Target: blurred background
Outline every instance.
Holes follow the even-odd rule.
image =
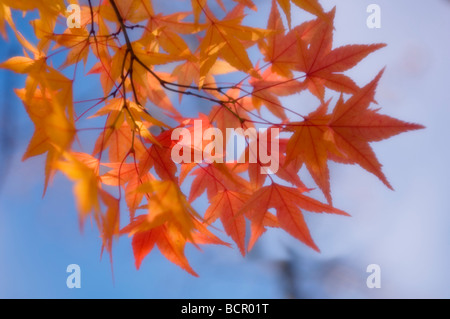
[[[371,55],[348,73],[359,85],[365,85],[386,65],[386,71],[378,87],[376,98],[384,114],[425,125],[425,130],[406,133],[372,145],[394,190],[390,191],[377,178],[358,167],[332,163],[330,168],[333,202],[335,206],[348,212],[352,217],[305,214],[313,237],[322,251],[318,254],[279,230],[269,230],[245,259],[237,250],[219,246],[203,247],[203,252],[188,246],[186,253],[192,266],[201,277],[195,278],[169,262],[156,249],[145,259],[139,271],[135,270],[130,238],[122,237],[114,246],[114,280],[108,258],[100,259],[101,242],[95,225],[86,225],[84,232],[80,231],[70,182],[59,174],[43,199],[43,157],[20,162],[34,128],[12,88],[23,87],[24,78],[0,69],[0,298],[311,298],[450,298],[450,201],[449,139],[450,43],[450,1],[432,0],[425,2],[401,0],[379,0],[375,2],[381,7],[381,29],[368,29],[366,8],[374,1],[359,0],[335,1],[321,1],[326,11],[337,5],[334,47],[350,44],[388,43],[387,47]],[[381,266],[381,289],[369,289],[366,284],[367,268],[371,263]],[[66,284],[68,264],[78,264],[81,268],[81,289],[68,289]],[[254,0],[258,7],[257,17],[245,22],[265,27],[271,1]],[[0,61],[22,53],[11,35],[9,41],[0,40]],[[78,86],[78,95],[98,95],[89,82]],[[294,10],[293,25],[313,17],[299,10]],[[305,92],[294,98],[316,106],[317,102]],[[185,6],[187,1],[173,0],[170,7]],[[304,172],[302,178],[310,187],[314,182]],[[318,190],[311,193],[318,199],[324,199]],[[205,208],[204,196],[196,206]],[[153,0],[156,8],[163,2]]]

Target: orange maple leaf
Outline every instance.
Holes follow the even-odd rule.
[[[375,90],[383,72],[382,70],[369,84],[359,90],[344,103],[342,95],[331,114],[326,114],[328,103],[323,105],[305,118],[304,122],[294,123],[287,129],[295,132],[287,144],[287,161],[298,158],[305,164],[317,184],[323,191],[329,202],[331,202],[329,175],[327,163],[329,159],[346,163],[355,163],[377,176],[387,187],[392,188],[381,170],[381,166],[369,144],[371,142],[379,141],[404,132],[424,128],[420,125],[404,122],[378,113],[378,110],[368,108],[374,99]]]
[[[241,212],[246,214],[250,219],[253,225],[251,242],[255,242],[258,237],[264,232],[264,222],[268,211],[272,208],[276,210],[276,214],[279,225],[290,234],[318,252],[319,251],[310,234],[309,230],[303,217],[302,210],[318,213],[322,212],[342,215],[348,215],[348,214],[329,205],[320,202],[307,196],[303,195],[301,190],[273,183],[269,186],[264,186],[254,193],[241,209]]]

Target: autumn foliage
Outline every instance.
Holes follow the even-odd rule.
[[[391,187],[370,144],[422,126],[404,122],[382,114],[374,107],[376,88],[384,71],[379,72],[370,83],[360,86],[343,73],[354,67],[371,53],[383,48],[385,44],[363,44],[334,47],[333,42],[335,8],[326,13],[317,0],[272,0],[267,25],[259,28],[246,24],[246,19],[257,13],[257,0],[186,0],[182,11],[160,12],[161,2],[156,0],[70,0],[2,0],[0,7],[0,30],[6,39],[8,33],[16,37],[23,49],[23,55],[10,58],[0,66],[26,76],[25,88],[15,90],[36,128],[23,157],[45,156],[45,190],[57,172],[61,172],[72,181],[81,224],[88,219],[94,220],[99,229],[104,249],[111,254],[113,241],[121,235],[131,236],[136,268],[156,246],[167,259],[196,276],[184,253],[186,244],[194,245],[213,244],[228,245],[227,238],[211,225],[220,219],[224,231],[244,256],[268,227],[279,227],[313,249],[318,250],[304,220],[303,212],[348,215],[332,205],[328,161],[358,165],[379,178],[387,187]],[[171,139],[171,133],[178,127],[192,128],[194,120],[201,120],[204,128],[279,128],[279,158],[280,169],[274,174],[261,174],[261,160],[254,163],[174,163],[170,153],[176,142]],[[305,106],[283,100],[300,92],[316,97],[315,110],[305,115]],[[76,86],[85,81],[101,84],[102,92],[96,92],[97,98],[88,100],[76,93]],[[81,6],[80,28],[66,27],[67,7],[70,3]],[[31,21],[35,35],[27,40],[20,31],[22,13],[34,12],[37,18]],[[290,15],[294,7],[312,13],[313,20],[302,22]],[[197,211],[191,204],[205,193],[209,202],[207,211]],[[208,112],[199,113],[197,118],[187,117],[185,110],[195,108],[200,101]],[[298,176],[301,169],[309,171],[316,185],[305,185]],[[327,203],[313,199],[307,193],[316,186],[322,191]],[[326,99],[327,91],[334,92],[334,98]]]

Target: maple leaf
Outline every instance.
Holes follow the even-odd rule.
[[[138,23],[148,19],[150,15],[154,13],[152,6],[151,1],[134,0],[121,0],[123,1],[118,1],[115,4],[122,18],[129,21],[133,23]],[[110,2],[106,2],[102,7],[102,16],[110,21],[117,22],[117,17],[113,7]]]
[[[357,45],[343,46],[332,50],[333,24],[335,9],[326,14],[327,18],[308,22],[296,27],[286,34],[277,6],[273,0],[270,16],[267,27],[277,31],[274,35],[268,37],[267,42],[259,42],[260,46],[265,55],[265,60],[271,63],[272,70],[282,76],[292,78],[292,71],[299,71],[304,73],[305,85],[314,95],[323,101],[326,87],[339,92],[354,94],[359,87],[352,80],[341,73],[352,68],[371,53],[385,46],[385,44]]]
[[[141,215],[134,221],[120,231],[123,234],[128,233],[133,236],[132,243],[133,251],[135,258],[135,264],[137,269],[139,269],[143,259],[152,251],[156,244],[161,252],[167,259],[176,264],[194,276],[198,276],[189,264],[189,263],[184,254],[184,249],[187,241],[185,237],[181,234],[177,228],[169,224],[164,224],[154,228],[150,227],[145,216]]]
[[[294,133],[287,143],[287,148],[286,153],[287,163],[297,158],[303,163],[305,163],[306,167],[316,183],[324,193],[328,201],[331,202],[330,186],[329,179],[329,172],[327,162],[329,152],[339,154],[334,144],[327,138],[328,128],[327,126],[330,120],[331,116],[326,114],[328,104],[323,104],[320,108],[306,116],[304,121],[299,123],[293,123],[289,129],[294,131]]]
[[[199,87],[201,83],[203,86],[208,88],[208,94],[214,95],[216,86],[214,75],[222,75],[237,71],[227,62],[219,58],[209,70],[204,78],[201,76],[199,62],[199,53],[191,55],[184,63],[176,66],[173,70],[172,76],[180,86],[179,89],[180,93],[179,97],[180,103],[187,88],[193,85]]]
[[[161,252],[167,259],[176,264],[194,276],[198,276],[196,272],[193,270],[184,254],[185,245],[188,241],[184,235],[180,233],[179,229],[170,223],[166,223],[154,228],[150,227],[146,215],[142,215],[135,218],[135,220],[121,230],[119,234],[127,234],[133,237],[132,244],[136,268],[139,269],[143,259],[152,251],[155,245],[158,247]],[[213,244],[228,245],[209,232],[197,219],[192,219],[194,227],[191,234],[191,243],[196,244]]]
[[[232,66],[238,70],[258,76],[253,67],[242,41],[251,41],[255,42],[271,32],[270,31],[241,25],[244,16],[243,11],[244,6],[239,4],[222,19],[218,20],[208,8],[205,4],[203,8],[207,14],[208,20],[208,26],[204,37],[199,47],[200,51],[200,76],[199,85],[202,86],[206,75],[213,66],[219,56],[228,62]]]
[[[392,188],[384,175],[381,171],[381,166],[370,146],[369,142],[379,141],[407,131],[425,128],[421,125],[404,122],[385,115],[379,114],[378,110],[369,108],[370,103],[373,101],[375,90],[383,72],[382,70],[372,81],[345,102],[341,97],[334,109],[329,124],[333,131],[333,136],[335,144],[342,154],[345,159],[358,164],[365,169],[378,177],[387,187]]]
[[[10,8],[7,6],[3,4],[0,4],[0,32],[5,39],[7,37],[5,25],[5,22],[11,26],[13,28],[15,28],[14,24],[12,20]]]
[[[272,0],[272,6],[267,25],[267,29],[275,31],[273,33],[267,36],[262,40],[258,42],[258,45],[265,58],[265,61],[270,62],[272,71],[284,77],[291,79],[293,76],[292,70],[296,67],[299,59],[298,43],[298,39],[304,39],[307,41],[312,41],[313,36],[314,37],[321,22],[320,20],[316,20],[305,22],[286,33],[280,13],[276,4],[275,0]]]
[[[146,153],[146,149],[140,140],[133,137],[133,133],[127,122],[123,122],[119,129],[111,129],[106,132],[106,134],[100,134],[97,140],[96,145],[94,150],[94,154],[98,154],[109,148],[108,157],[110,162],[116,163],[120,163],[124,161],[133,150],[137,156],[141,156],[140,154]],[[134,139],[133,145],[131,144]],[[108,132],[112,132],[109,135]]]
[[[58,49],[61,45],[69,49],[66,60],[61,66],[60,68],[64,68],[77,63],[82,60],[85,66],[86,66],[87,61],[89,53],[89,44],[88,31],[83,28],[70,28],[65,30],[63,34],[59,35],[56,35],[54,39],[57,44],[53,49]]]
[[[252,97],[253,106],[258,110],[263,103],[272,114],[283,120],[288,119],[279,99],[279,97],[292,95],[301,91],[305,88],[305,84],[296,80],[284,78],[271,71],[271,69],[267,69],[263,74],[261,79],[253,78],[249,82],[253,86]]]
[[[250,189],[249,183],[235,172],[228,170],[228,165],[223,163],[212,163],[205,167],[201,166],[191,173],[196,177],[192,183],[189,199],[190,203],[200,196],[206,191],[208,199],[211,200],[219,191],[229,190],[245,192]]]
[[[35,59],[19,56],[11,58],[0,65],[0,68],[5,68],[21,74],[27,74],[25,89],[21,90],[16,90],[17,95],[21,98],[26,110],[35,126],[35,131],[23,158],[24,159],[42,154],[47,152],[47,158],[45,168],[45,183],[44,194],[46,190],[49,182],[55,171],[53,167],[58,160],[62,152],[69,149],[74,139],[75,134],[74,113],[72,99],[73,95],[72,88],[72,82],[61,73],[46,64],[46,59],[42,56],[42,52],[33,46],[24,38],[20,38],[24,46],[34,53]]]
[[[325,86],[333,90],[344,93],[355,93],[358,88],[356,84],[348,77],[342,74],[342,72],[350,69],[371,53],[385,46],[385,44],[357,45],[352,45],[340,47],[332,50],[332,38],[333,26],[325,22],[322,22],[311,42],[298,38],[299,61],[294,69],[305,73],[306,83],[310,91],[323,101],[325,92],[324,90]],[[334,20],[335,9],[328,14],[331,20]]]
[[[303,122],[293,124],[288,128],[294,132],[287,145],[287,161],[298,158],[305,164],[318,186],[322,189],[328,201],[331,202],[329,178],[329,173],[327,162],[330,159],[347,163],[356,163],[379,178],[387,187],[392,188],[381,170],[381,166],[370,146],[369,142],[379,141],[404,132],[424,128],[420,125],[404,122],[378,113],[378,110],[368,108],[374,99],[375,89],[384,71],[381,71],[373,80],[345,102],[340,98],[331,114],[327,114],[328,103],[324,104],[314,112],[307,116]]]
[[[148,213],[147,218],[148,226],[152,228],[159,226],[169,221],[176,226],[185,237],[189,237],[189,235],[194,226],[192,222],[192,216],[198,217],[198,215],[190,205],[177,184],[170,180],[162,181],[155,180],[142,184],[137,191],[148,194]]]
[[[64,15],[66,8],[63,0],[46,0],[26,1],[4,0],[1,2],[8,7],[26,12],[27,11],[31,11],[37,9],[39,13],[39,19],[31,21],[36,37],[40,40],[36,47],[40,50],[44,51],[48,50],[51,42],[51,36],[53,33],[57,19],[60,14]]]
[[[32,101],[27,101],[26,96],[26,91],[22,89],[16,91],[16,93],[22,101],[28,114],[35,125],[35,131],[22,160],[48,152],[55,151],[54,144],[63,149],[67,149],[73,141],[75,130],[72,122],[68,120],[58,104],[52,99],[53,95],[48,92],[45,95],[39,88],[34,94]]]
[[[254,124],[253,124],[247,111],[240,106],[247,103],[243,101],[238,102],[240,103],[232,103],[224,105],[217,105],[212,108],[209,115],[209,119],[210,123],[215,123],[217,128],[226,134],[227,128],[242,128],[243,124],[242,121],[245,121],[245,128],[254,128]],[[238,100],[239,98],[240,90],[234,88],[227,91],[226,94],[233,99]],[[226,135],[227,139],[231,136]],[[224,140],[226,142],[229,140]]]
[[[192,23],[183,21],[190,14],[185,12],[178,12],[176,13],[164,16],[160,14],[156,15],[152,14],[150,17],[144,30],[144,34],[140,41],[143,45],[151,47],[157,45],[170,55],[176,55],[190,60],[192,54],[186,42],[180,34],[191,34],[199,31],[201,27]]]
[[[291,24],[291,2],[302,9],[319,17],[328,23],[332,23],[329,18],[325,13],[323,9],[318,0],[276,0],[281,7],[286,15],[288,22],[290,28]]]
[[[137,210],[141,208],[140,205],[144,198],[145,194],[137,189],[143,184],[156,179],[153,175],[147,172],[141,172],[135,163],[104,163],[103,166],[110,168],[112,169],[100,177],[103,184],[113,186],[120,186],[124,188],[125,194],[125,200],[130,212],[130,219],[133,219]]]
[[[177,168],[171,157],[171,149],[173,145],[173,141],[171,139],[171,135],[173,130],[169,130],[162,133],[156,137],[158,144],[153,145],[146,151],[141,155],[136,156],[139,160],[139,171],[143,172],[147,172],[153,167],[160,178],[164,180],[173,180],[176,184],[178,180],[176,176]]]
[[[157,80],[154,76],[150,74],[142,67],[138,65],[136,68],[134,75],[135,82],[134,86],[136,95],[138,97],[138,101],[143,101],[147,100],[167,112],[164,113],[174,116],[181,116],[178,110],[174,108],[173,104],[167,95],[160,81]],[[166,81],[172,80],[169,74],[162,72],[155,71],[154,73],[160,78]],[[140,112],[140,117],[144,117],[146,121],[156,124],[155,119],[147,114]],[[141,105],[139,108],[135,108],[135,110],[141,109],[142,112],[143,107]],[[158,123],[162,126],[165,124]]]
[[[329,213],[343,215],[348,215],[348,214],[331,206],[322,203],[316,200],[306,196],[298,189],[280,185],[273,182],[270,186],[265,186],[261,188],[253,194],[241,209],[249,217],[253,224],[252,237],[251,241],[255,242],[258,237],[264,232],[264,221],[269,209],[274,208],[277,212],[276,216],[280,227],[296,238],[315,250],[319,251],[319,249],[313,240],[302,214],[302,209],[310,212],[321,213]]]
[[[89,213],[93,212],[97,215],[100,211],[100,203],[98,194],[100,190],[99,185],[98,168],[86,164],[83,160],[79,160],[74,154],[64,153],[65,161],[61,161],[56,164],[56,167],[64,173],[69,178],[75,182],[74,189],[74,193],[77,200],[78,207],[81,215],[81,221],[83,222],[86,217]]]
[[[263,132],[259,132],[256,137],[256,138],[249,142],[241,158],[241,162],[245,162],[243,165],[248,172],[250,183],[253,190],[257,190],[263,186],[266,181],[268,176],[268,170],[273,167],[275,175],[303,190],[307,190],[307,188],[300,179],[298,175],[298,171],[301,167],[300,162],[293,161],[287,162],[284,154],[286,151],[287,139],[280,139],[277,133],[272,132],[272,127]],[[261,154],[270,154],[270,161],[267,163],[267,159],[263,159]],[[278,147],[272,148],[272,143],[277,143]],[[247,159],[246,163],[243,159]]]
[[[245,228],[246,224],[244,215],[238,214],[248,198],[249,198],[249,195],[225,190],[217,193],[211,200],[211,204],[206,211],[204,218],[206,222],[210,223],[214,222],[217,218],[220,218],[226,232],[236,243],[242,255],[245,255]]]
[[[232,0],[234,1],[242,4],[246,6],[255,11],[257,11],[257,7],[253,2],[252,0]]]
[[[107,208],[106,213],[100,217],[100,224],[101,236],[103,243],[102,249],[106,248],[106,249],[110,256],[112,262],[112,250],[113,238],[119,234],[120,226],[120,201],[108,193],[102,190],[100,193],[100,197]]]

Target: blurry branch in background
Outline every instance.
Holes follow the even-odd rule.
[[[5,75],[0,83],[2,83],[0,97],[0,153],[0,196],[5,184],[6,178],[8,174],[11,162],[16,145],[16,138],[17,134],[16,127],[16,122],[17,118],[14,103],[14,77],[7,77]],[[9,47],[7,56],[13,56],[18,54],[11,44],[3,43],[4,47]]]
[[[290,246],[291,245],[276,239],[267,247],[266,241],[261,241],[252,251],[249,257],[255,259],[259,263],[264,265],[275,277],[277,287],[281,293],[280,297],[288,299],[299,299],[310,298],[310,294],[302,288],[302,281],[307,278],[309,274],[304,272],[303,265],[303,256],[295,252]],[[276,235],[272,233],[272,238],[275,239],[280,238]],[[295,243],[294,239],[291,240]]]
[[[306,298],[309,297],[300,292],[297,288],[297,284],[301,279],[300,271],[298,263],[295,262],[293,254],[290,250],[289,253],[289,259],[285,260],[281,260],[277,262],[278,270],[281,280],[282,290],[285,298],[293,299]]]
[[[281,298],[294,299],[308,299],[320,297],[323,298],[334,298],[337,296],[344,296],[348,298],[363,297],[367,297],[375,291],[369,291],[366,286],[366,275],[365,268],[357,268],[352,260],[355,256],[340,257],[323,260],[312,260],[307,258],[299,251],[295,249],[295,241],[277,242],[277,246],[271,246],[272,252],[268,255],[260,250],[255,250],[251,256],[263,264],[274,273],[277,281],[278,288],[281,293]],[[265,245],[263,241],[261,247]]]

